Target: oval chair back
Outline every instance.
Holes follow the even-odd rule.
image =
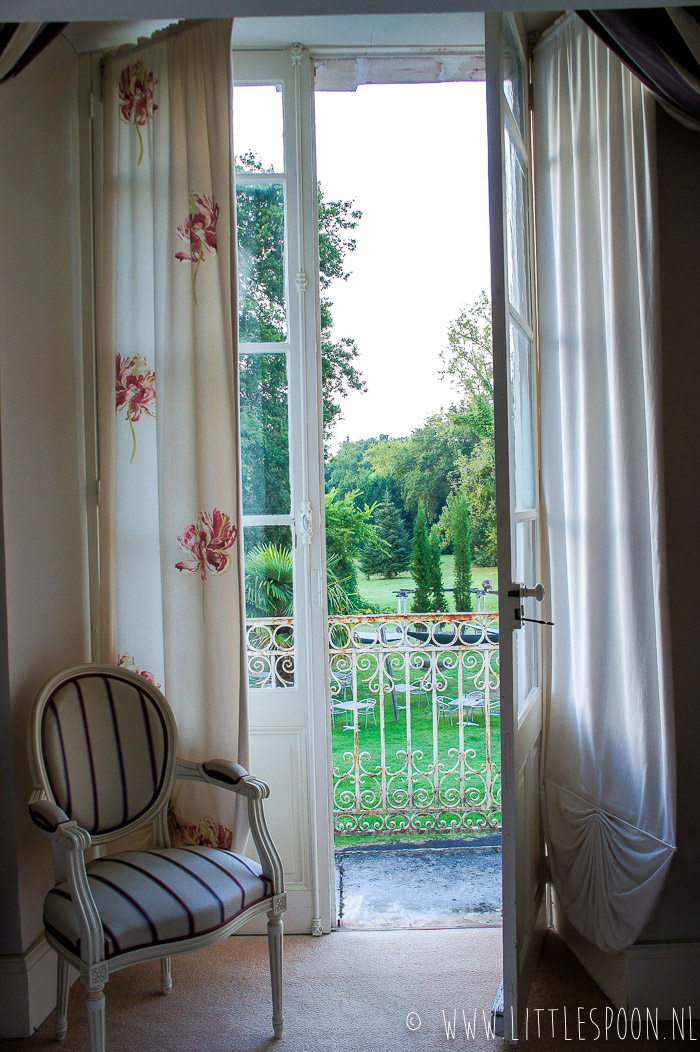
[[[78,665],[62,671],[47,682],[37,696],[32,714],[30,758],[36,785],[45,788],[48,798],[89,833],[94,844],[106,843],[148,823],[168,802],[177,758],[177,730],[172,710],[159,690],[145,678],[129,670],[109,665]]]

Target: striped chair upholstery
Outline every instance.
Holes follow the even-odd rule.
[[[41,722],[41,745],[49,786],[55,802],[94,837],[118,831],[147,812],[163,790],[169,752],[173,748],[163,716],[147,690],[123,678],[86,672],[60,685],[50,696],[44,707]]]
[[[59,1041],[66,1035],[71,966],[78,969],[85,987],[90,1052],[106,1052],[104,985],[114,971],[140,961],[160,960],[162,993],[171,989],[170,956],[206,947],[229,935],[253,918],[266,913],[272,994],[272,1027],[277,1038],[282,1032],[283,912],[287,909],[282,861],[267,830],[263,806],[270,788],[234,761],[211,758],[198,762],[177,757],[178,737],[174,714],[158,687],[133,671],[112,665],[82,664],[55,673],[37,693],[30,722],[30,763],[35,787],[29,811],[36,828],[53,841],[56,882],[44,900],[44,925],[48,942],[58,954],[56,1036]],[[221,848],[198,845],[169,847],[168,805],[175,778],[202,782],[245,801],[251,837],[260,862]],[[123,843],[113,843],[116,852],[86,861],[90,844],[100,847],[149,826],[153,846],[123,851]]]
[[[174,942],[210,932],[231,921],[244,910],[272,895],[272,883],[263,876],[260,865],[255,861],[222,849],[198,847],[125,852],[103,857],[87,864],[88,883],[103,924],[105,957],[109,959],[128,950]],[[67,885],[61,882],[47,894],[44,909],[45,928],[67,949],[80,957],[80,941]]]

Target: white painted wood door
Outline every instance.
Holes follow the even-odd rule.
[[[501,704],[503,853],[503,993],[502,1034],[511,1042],[517,1039],[546,923],[544,844],[540,812],[539,783],[542,730],[542,632],[551,630],[523,618],[540,618],[539,605],[543,592],[528,596],[524,590],[535,590],[540,567],[539,467],[530,140],[529,84],[527,55],[520,26],[512,14],[486,14],[486,38],[494,369],[494,395],[498,532]]]
[[[238,161],[251,149],[261,164],[237,163],[236,179],[239,219],[239,293],[241,305],[239,350],[242,416],[247,415],[248,425],[242,424],[244,541],[247,560],[253,547],[272,540],[292,548],[294,615],[290,624],[268,630],[249,621],[251,768],[272,787],[265,809],[272,835],[283,858],[289,905],[284,924],[288,932],[321,934],[331,929],[332,871],[326,693],[328,641],[326,616],[320,346],[318,311],[317,211],[312,144],[312,76],[309,55],[297,46],[284,51],[234,51],[234,153]],[[278,251],[284,255],[284,293],[274,304],[276,333],[263,322],[271,303],[256,313],[255,296],[264,301],[263,281],[256,289],[254,262]],[[266,239],[246,240],[244,219],[271,201],[284,209],[284,223]],[[282,463],[271,486],[265,461],[266,429],[288,430],[288,472]],[[266,403],[263,392],[270,372],[277,370],[277,404]],[[286,368],[286,393],[278,384]],[[283,653],[293,639],[293,652]]]

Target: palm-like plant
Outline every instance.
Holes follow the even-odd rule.
[[[271,543],[257,546],[245,553],[245,584],[246,602],[249,616],[258,617],[284,617],[293,615],[293,563],[291,550],[280,545]]]
[[[291,549],[272,543],[256,546],[245,553],[245,591],[248,617],[291,617],[293,613],[293,562]],[[351,592],[347,589],[345,579],[338,575],[339,556],[334,553],[327,558],[327,585],[328,609],[330,614],[342,614],[354,612],[356,605]]]

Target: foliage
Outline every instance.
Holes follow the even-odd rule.
[[[491,565],[497,561],[496,542],[495,458],[494,441],[492,342],[489,299],[483,291],[473,304],[464,308],[448,330],[448,348],[442,356],[446,366],[443,374],[451,377],[461,396],[460,410],[463,422],[472,439],[471,448],[460,451],[452,481],[455,489],[464,493],[468,501],[471,536],[471,556],[480,565]],[[451,534],[450,513],[446,508],[439,523],[442,536]]]
[[[429,417],[423,427],[417,429],[407,438],[380,441],[368,446],[365,457],[377,474],[390,476],[396,481],[404,507],[412,518],[417,514],[419,502],[423,503],[427,520],[432,523],[438,518],[450,491],[450,476],[456,471],[459,455],[471,448],[468,434],[457,416],[445,412]]]
[[[469,516],[469,504],[464,491],[451,496],[448,504],[453,545],[454,559],[454,592],[455,610],[461,612],[470,612],[473,607],[471,563],[471,538]]]
[[[241,354],[239,358],[241,461],[243,507],[247,514],[289,514],[291,503],[289,473],[287,392],[287,363],[285,354]]]
[[[280,182],[245,184],[244,173],[268,171],[252,150],[236,158],[239,268],[239,333],[241,342],[276,344],[287,338],[284,251],[284,196]],[[355,229],[361,217],[350,201],[326,201],[319,186],[319,243],[323,412],[324,432],[327,438],[340,411],[341,400],[352,390],[364,390],[364,383],[354,364],[357,353],[355,342],[348,338],[332,339],[332,303],[327,292],[333,280],[346,280],[345,257],[357,247],[347,232]],[[273,496],[279,492],[280,464],[287,456],[287,389],[286,356],[270,353],[263,356],[265,368],[241,368],[241,424],[242,458],[250,473],[259,473],[262,464],[263,482],[258,483],[258,496]],[[254,494],[244,488],[244,508],[249,511],[247,500]],[[288,493],[288,481],[282,477],[284,495]],[[264,512],[276,510],[265,506]]]
[[[422,501],[419,501],[418,510],[414,526],[412,551],[411,572],[416,588],[411,604],[411,612],[418,613],[430,612],[433,608],[432,603],[432,559],[425,512]]]
[[[473,304],[465,306],[448,328],[448,349],[440,353],[446,368],[442,374],[451,377],[465,405],[482,398],[491,403],[493,399],[491,308],[488,296],[483,290]]]
[[[335,454],[327,460],[325,475],[327,489],[335,488],[340,497],[349,491],[356,491],[360,500],[367,504],[379,504],[388,491],[391,500],[399,509],[403,506],[398,486],[395,479],[389,475],[377,473],[366,455],[371,446],[389,440],[385,434],[378,437],[353,441],[347,440],[343,442]]]
[[[326,293],[333,280],[347,280],[350,272],[345,269],[345,257],[356,248],[355,239],[347,236],[345,232],[356,229],[363,212],[353,208],[353,201],[326,201],[320,184],[318,190],[320,301],[320,314],[322,366],[323,412],[324,437],[328,439],[341,409],[340,399],[346,397],[350,390],[362,391],[367,390],[360,374],[353,363],[358,353],[355,341],[348,338],[332,339],[333,320],[331,311],[332,302]]]
[[[469,458],[463,459],[459,465],[459,473],[461,484],[469,503],[471,531],[471,552],[474,562],[478,565],[495,565],[497,561],[497,528],[496,505],[495,456],[493,441],[485,438],[479,443]]]
[[[246,552],[245,571],[246,612],[249,617],[269,618],[276,617],[291,617],[293,613],[293,558],[291,548],[271,543],[257,546]],[[338,558],[332,554],[327,558],[328,608],[330,614],[346,614],[357,611],[355,596],[349,594],[339,573]]]
[[[356,565],[361,552],[367,545],[381,545],[380,533],[372,520],[375,505],[359,507],[357,491],[350,491],[340,498],[334,488],[325,494],[326,545],[328,566],[333,566],[335,578],[346,594],[346,609],[337,612],[351,613],[367,609],[367,605],[359,594]]]
[[[368,578],[373,574],[386,578],[393,578],[405,571],[408,567],[411,559],[411,548],[407,533],[399,512],[387,491],[383,500],[374,512],[374,521],[378,539],[365,545],[360,561],[360,567]]]
[[[441,553],[439,532],[434,524],[429,534],[430,568],[430,578],[432,598],[432,609],[436,611],[445,611],[446,604],[441,567]]]
[[[287,617],[293,615],[293,562],[291,549],[275,544],[258,545],[245,553],[245,588],[247,615],[254,617]]]

